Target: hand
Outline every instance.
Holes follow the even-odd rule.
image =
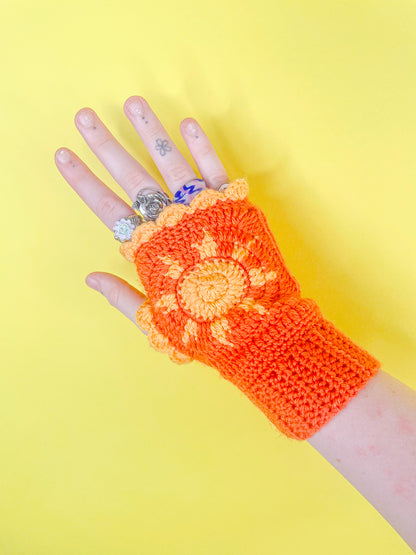
[[[133,202],[139,190],[148,187],[163,191],[162,187],[147,171],[143,166],[124,149],[91,108],[82,108],[75,116],[75,125],[91,149]],[[198,177],[183,155],[173,142],[162,124],[143,97],[133,95],[124,102],[124,111],[152,157],[172,195],[184,184]],[[121,218],[136,212],[99,179],[75,153],[66,149],[58,149],[55,153],[55,162],[60,172],[69,184],[113,234],[113,225]],[[180,125],[181,132],[203,179],[209,188],[217,189],[221,184],[230,182],[226,171],[208,138],[194,118],[185,118]],[[124,314],[137,325],[136,312],[146,298],[142,293],[122,279],[112,274],[101,272],[95,272],[87,276],[86,283],[103,294],[112,305]],[[157,148],[161,140],[167,140],[167,148],[163,149]],[[97,282],[97,287],[90,281],[91,277]]]
[[[249,397],[284,434],[295,439],[308,439],[344,407],[379,369],[381,363],[350,339],[325,318],[315,300],[301,297],[300,285],[288,269],[264,213],[248,199],[249,186],[245,178],[230,181],[213,148],[198,125],[195,135],[186,134],[185,127],[192,119],[181,122],[181,131],[208,188],[194,197],[188,206],[174,203],[164,208],[155,221],[145,222],[135,228],[130,240],[119,244],[119,252],[129,261],[134,263],[148,298],[116,276],[97,272],[91,275],[100,279],[98,288],[112,304],[132,320],[140,329],[148,332],[148,342],[157,350],[168,354],[172,361],[182,363],[196,360],[215,368]],[[77,112],[75,122],[85,140],[133,201],[141,188],[148,187],[161,191],[161,187],[137,161],[121,147],[91,109]],[[140,97],[130,97],[124,105],[125,112],[142,139],[173,194],[184,184],[196,178],[194,171],[173,143],[145,100]],[[58,159],[60,149],[55,155],[58,168],[67,181],[110,230],[119,219],[136,213],[96,177],[74,153],[64,150],[64,161]],[[135,100],[142,101],[143,108],[140,113],[129,111]],[[83,114],[87,116],[87,126],[80,123]],[[217,190],[225,183],[225,189]]]

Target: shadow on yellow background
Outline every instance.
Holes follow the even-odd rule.
[[[124,146],[159,180],[155,165],[122,111],[123,102],[134,93],[145,97],[196,170],[179,130],[179,122],[190,115],[202,123],[232,179],[246,175],[250,185],[250,198],[264,210],[290,270],[301,284],[303,297],[315,298],[327,318],[382,362],[383,369],[416,389],[415,314],[416,161],[415,72],[416,8],[412,1],[308,2],[259,1],[198,4],[180,0],[174,4],[164,0],[156,4],[125,1],[110,5],[94,2],[3,2],[0,38],[2,57],[2,261],[2,369],[0,373],[0,553],[7,555],[295,554],[410,553],[410,549],[377,511],[308,444],[281,438],[265,416],[214,370],[195,363],[178,367],[151,349],[138,329],[83,282],[91,271],[108,271],[136,284],[135,269],[121,257],[113,237],[64,180],[54,164],[54,152],[62,145],[74,150],[96,174],[127,202],[126,196],[87,147],[74,125],[74,114],[85,105],[94,109]]]

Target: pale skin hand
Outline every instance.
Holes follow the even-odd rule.
[[[412,548],[416,550],[416,392],[381,370],[354,399],[308,441],[319,452],[370,502]],[[133,202],[139,190],[145,187],[164,190],[143,166],[121,146],[91,108],[85,108],[76,113],[75,120],[76,126],[88,145]],[[152,157],[172,195],[184,184],[197,177],[193,169],[175,145],[145,99],[138,96],[132,96],[124,103],[124,111]],[[71,151],[60,148],[55,152],[55,162],[62,176],[113,234],[113,227],[117,220],[136,212],[91,172],[84,162]],[[185,118],[180,125],[181,133],[202,177],[210,188],[216,189],[222,184],[230,181],[222,163],[200,125],[192,118]],[[146,297],[123,279],[105,272],[94,272],[86,277],[87,285],[90,277],[98,282],[96,289],[104,295],[111,304],[131,320],[137,327],[136,312]],[[195,130],[187,132],[188,124],[193,124]],[[135,105],[141,112],[130,111]],[[87,124],[82,123],[83,115]]]
[[[122,147],[92,109],[83,107],[75,116],[75,125],[90,148],[129,197],[133,204],[140,189],[147,187],[162,191],[161,185],[149,174],[145,168]],[[198,177],[181,152],[174,144],[167,132],[145,99],[139,96],[132,96],[124,103],[124,111],[152,157],[172,195],[184,184]],[[55,151],[55,162],[60,172],[69,184],[113,234],[113,226],[120,218],[137,213],[98,178],[75,153],[65,148]],[[180,125],[181,132],[201,175],[209,188],[217,189],[221,184],[230,182],[228,176],[208,137],[194,118],[185,118]],[[117,276],[103,272],[92,272],[86,279],[87,286],[91,277],[98,282],[97,290],[103,294],[111,304],[125,315],[137,326],[135,315],[139,307],[146,298],[141,292]],[[63,150],[65,163],[59,158]],[[188,130],[190,124],[195,127]]]

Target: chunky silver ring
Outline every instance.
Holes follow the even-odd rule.
[[[203,190],[207,188],[206,182],[202,179],[196,178],[185,184],[179,189],[175,193],[173,198],[173,202],[176,203],[189,204],[193,198]]]
[[[128,216],[117,221],[113,227],[114,235],[115,239],[123,242],[130,240],[132,236],[134,229],[144,221],[136,214],[132,214]]]
[[[136,200],[132,205],[132,208],[139,211],[145,220],[156,220],[159,215],[164,208],[172,203],[171,200],[165,192],[161,191],[155,191],[154,189],[144,188],[139,191],[137,195]]]
[[[219,192],[223,192],[227,187],[229,184],[230,183],[225,183],[221,185],[220,186],[218,189]]]

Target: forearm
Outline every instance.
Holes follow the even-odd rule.
[[[349,403],[349,404],[308,440],[310,444],[326,458],[377,510],[391,525],[411,548],[416,551],[416,392],[381,369]]]

